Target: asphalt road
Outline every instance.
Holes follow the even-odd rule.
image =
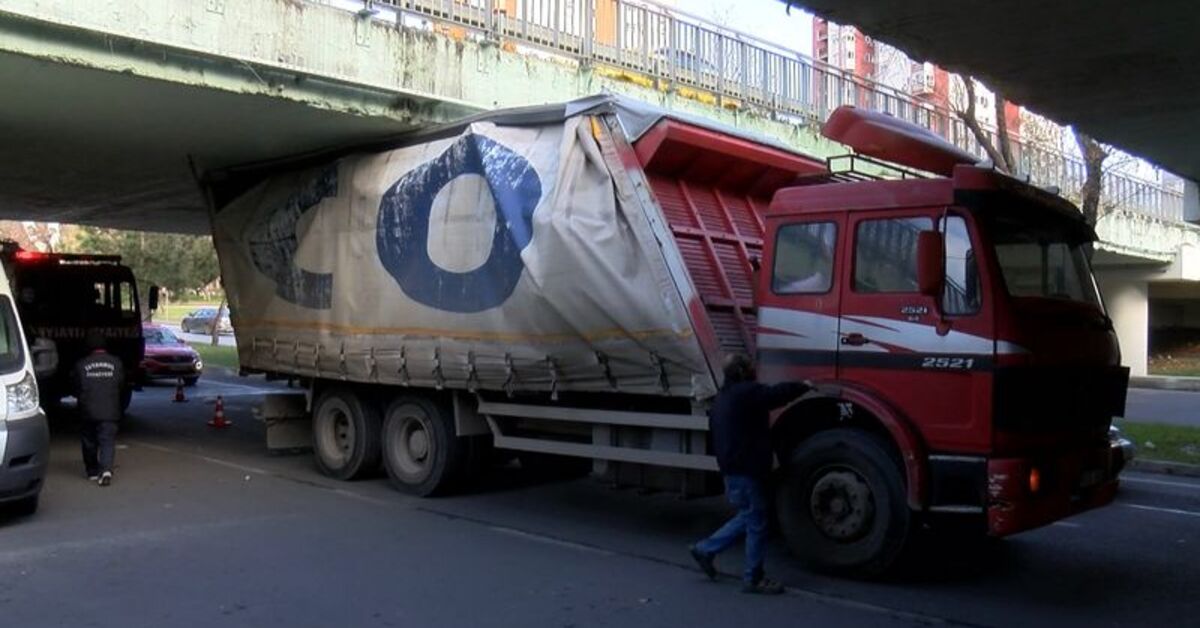
[[[1200,392],[1130,388],[1127,395],[1126,413],[1125,420],[1136,422],[1148,422],[1200,427]]]
[[[720,499],[693,500],[607,488],[587,479],[548,483],[511,468],[498,469],[471,495],[422,500],[396,493],[381,479],[342,484],[317,474],[308,456],[269,456],[262,448],[262,427],[250,414],[261,383],[215,377],[188,391],[193,401],[172,405],[170,386],[150,387],[138,395],[121,435],[116,484],[105,489],[84,481],[76,441],[67,421],[56,429],[51,472],[38,515],[0,522],[0,616],[5,626],[521,626],[882,626],[899,625],[1068,626],[1182,624],[1200,615],[1200,481],[1129,473],[1116,505],[996,543],[968,546],[925,538],[919,560],[899,579],[875,584],[834,579],[805,573],[777,549],[769,555],[768,570],[791,588],[779,599],[740,595],[733,577],[709,584],[692,566],[683,548],[721,523],[727,512]],[[222,394],[235,427],[219,432],[206,427],[213,395]],[[722,570],[735,574],[739,558],[734,553],[720,560]]]

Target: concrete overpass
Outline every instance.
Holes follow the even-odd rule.
[[[207,233],[207,208],[195,175],[215,169],[394,134],[490,108],[559,101],[606,90],[723,121],[822,157],[846,151],[819,137],[815,126],[836,106],[848,103],[880,109],[916,121],[975,151],[969,133],[905,96],[741,34],[649,6],[617,0],[599,0],[593,5],[542,0],[129,0],[0,0],[0,130],[8,140],[0,146],[0,217],[49,220],[151,230]],[[1200,277],[1190,252],[1200,245],[1198,230],[1184,223],[1182,196],[1155,183],[1112,173],[1106,184],[1122,191],[1123,207],[1097,226],[1104,239],[1096,262],[1112,270],[1111,299],[1135,304],[1118,320],[1133,340],[1123,341],[1134,364],[1145,352],[1147,276]],[[1017,148],[1034,181],[1073,190],[1082,171],[1071,158],[1033,145]]]

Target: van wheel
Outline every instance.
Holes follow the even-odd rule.
[[[445,405],[418,396],[400,396],[390,404],[385,413],[383,432],[383,453],[384,465],[394,486],[404,492],[420,496],[428,496],[447,493],[457,486],[470,469],[470,444],[464,439],[456,436],[452,417]]]
[[[313,408],[313,437],[316,462],[323,474],[342,480],[356,479],[377,470],[381,456],[380,437],[380,419],[377,409],[371,404],[365,402],[349,388],[330,388],[321,394]]]
[[[777,492],[777,512],[781,530],[790,549],[801,561],[819,570],[848,576],[872,578],[883,575],[895,562],[909,538],[911,513],[907,505],[901,470],[879,438],[865,431],[854,429],[836,429],[818,434],[805,441],[795,450],[783,472]]]

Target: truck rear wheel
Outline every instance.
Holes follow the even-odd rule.
[[[313,409],[313,436],[315,456],[319,468],[325,475],[348,481],[378,470],[381,456],[380,437],[380,418],[375,406],[365,402],[349,388],[330,388],[320,395]]]
[[[418,396],[401,396],[390,404],[385,413],[383,432],[383,453],[384,465],[395,487],[404,492],[420,496],[429,496],[451,491],[466,472],[470,461],[469,443],[455,435],[453,418],[446,406]]]
[[[909,535],[911,514],[907,505],[901,471],[883,443],[871,433],[854,429],[837,429],[817,434],[800,445],[785,467],[777,493],[777,508],[781,530],[792,553],[808,565],[819,570],[858,577],[878,577],[889,569],[903,550]]]

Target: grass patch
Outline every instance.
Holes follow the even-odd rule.
[[[1149,373],[1153,375],[1178,376],[1200,376],[1200,356],[1166,356],[1155,356],[1151,358],[1148,367]]]
[[[214,346],[207,342],[188,343],[197,351],[205,365],[206,369],[214,365],[226,367],[235,370],[239,370],[239,361],[236,346]]]
[[[1136,457],[1142,459],[1195,464],[1200,464],[1200,428],[1193,427],[1122,421],[1119,426],[1122,432],[1137,445]]]

